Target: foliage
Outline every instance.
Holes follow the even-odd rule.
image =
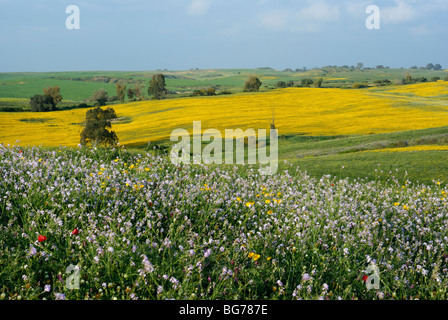
[[[309,87],[315,82],[310,78],[305,78],[307,79],[302,79],[301,82],[302,87]]]
[[[375,80],[374,83],[379,86],[384,86],[392,84],[390,83],[392,82],[388,79],[383,79],[381,80]]]
[[[97,106],[104,106],[108,100],[108,93],[103,89],[99,89],[101,90],[96,90],[90,99],[90,100],[95,102]]]
[[[86,117],[85,126],[81,133],[81,137],[80,142],[83,146],[89,143],[91,143],[96,146],[99,145],[109,145],[114,146],[118,141],[118,137],[114,131],[110,131],[107,129],[111,128],[111,120],[116,119],[117,117],[115,110],[109,107],[104,110],[100,107],[96,107],[96,108],[88,110],[86,113]]]
[[[276,87],[279,88],[286,88],[286,83],[283,81],[279,81],[276,83]]]
[[[56,108],[57,104],[62,101],[63,98],[61,94],[60,93],[60,88],[57,86],[53,87],[48,87],[43,90],[44,94],[50,97],[54,108]]]
[[[33,112],[43,112],[52,111],[56,110],[53,100],[50,96],[46,95],[34,95],[34,96],[30,98],[30,104],[32,113]]]
[[[259,79],[259,78],[255,76],[252,76],[248,78],[244,84],[244,92],[258,92],[260,87],[262,83]]]
[[[212,87],[205,89],[194,90],[191,96],[212,96],[216,95],[216,89]]]
[[[129,88],[127,91],[127,95],[129,100],[131,101],[135,101],[136,99],[136,94],[135,89]]]
[[[121,83],[117,82],[116,85],[116,91],[118,99],[122,102],[126,101],[125,100],[126,92],[126,84]]]
[[[154,99],[162,99],[165,95],[167,92],[165,78],[166,77],[162,74],[155,74],[150,81],[148,90],[148,94],[153,96]]]

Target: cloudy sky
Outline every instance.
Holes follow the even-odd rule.
[[[380,64],[392,67],[405,67],[425,65],[430,62],[448,69],[448,0],[440,0],[215,0],[4,0],[0,0],[0,72],[37,71],[114,70],[153,70],[157,69],[184,70],[192,68],[242,68],[271,67],[276,69],[326,66],[331,65],[355,65],[358,61],[372,67]],[[370,5],[376,5],[380,10],[380,29],[369,30],[366,26],[366,8]],[[80,11],[80,29],[67,29],[66,21],[70,14],[65,13],[68,5],[77,5]]]

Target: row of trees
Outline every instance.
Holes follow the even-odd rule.
[[[415,65],[409,68],[412,69],[429,70],[434,70],[439,71],[437,70],[442,70],[442,66],[439,64],[435,64],[429,63],[425,66],[418,67]]]
[[[89,100],[92,101],[98,106],[104,106],[109,101],[119,101],[124,102],[127,95],[129,101],[140,101],[144,99],[144,90],[141,84],[135,84],[133,88],[127,88],[126,84],[118,82],[115,84],[116,88],[116,97],[109,98],[107,91],[103,89],[96,90]],[[152,76],[152,78],[149,83],[149,86],[147,90],[148,94],[154,98],[152,99],[162,99],[167,92],[165,78],[163,74],[157,74]]]
[[[276,87],[279,88],[298,87],[309,87],[313,85],[318,88],[322,87],[323,79],[321,78],[315,81],[313,79],[309,78],[304,78],[306,79],[303,79],[299,82],[295,82],[292,80],[290,80],[286,82],[282,81],[279,81],[276,83]]]
[[[139,84],[135,84],[134,88],[127,88],[125,84],[117,82],[116,85],[116,89],[117,97],[119,101],[124,102],[126,94],[128,99],[132,101],[139,100],[144,100],[143,88]],[[166,88],[166,83],[164,74],[157,74],[152,76],[152,78],[149,83],[149,86],[147,90],[148,94],[154,98],[152,99],[162,99],[168,92]]]
[[[411,84],[419,82],[428,82],[428,80],[426,77],[416,77],[414,78],[412,74],[410,72],[406,72],[404,77],[402,80],[402,84]],[[434,82],[435,82],[441,79],[440,77],[434,76],[436,77],[432,77],[429,81]],[[445,79],[446,82],[448,79],[448,75]]]

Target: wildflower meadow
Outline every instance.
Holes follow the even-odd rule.
[[[8,146],[0,145],[0,300],[115,300],[218,299],[223,300],[246,299],[293,300],[410,299],[446,299],[448,280],[448,208],[446,183],[437,180],[424,184],[394,179],[384,180],[343,179],[328,175],[315,179],[297,166],[283,161],[276,175],[263,177],[256,166],[214,165],[173,165],[167,156],[128,150],[124,148],[53,148]],[[377,270],[374,288],[370,284],[372,267]]]

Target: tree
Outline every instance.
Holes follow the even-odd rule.
[[[30,104],[32,113],[33,112],[44,112],[57,110],[56,109],[54,105],[53,100],[50,96],[46,95],[34,95],[34,96],[30,98]]]
[[[363,68],[364,64],[360,62],[358,63],[357,64],[356,69],[362,70],[361,69]]]
[[[304,87],[308,87],[312,85],[315,82],[312,79],[308,78],[304,79],[301,80],[301,85]]]
[[[48,87],[44,89],[43,90],[44,95],[49,96],[52,102],[54,109],[56,109],[57,104],[63,99],[62,95],[60,93],[60,88],[57,86],[53,87]]]
[[[428,70],[430,70],[434,69],[434,65],[432,63],[428,63],[426,66],[427,71]]]
[[[97,102],[95,103],[99,106],[104,106],[108,100],[108,96],[107,92],[103,89],[99,89],[101,90],[96,90],[91,98],[92,101]]]
[[[442,68],[443,67],[439,64],[435,64],[434,66],[434,70],[441,70]]]
[[[260,87],[262,83],[258,78],[259,77],[252,76],[248,78],[244,84],[244,92],[258,92]]]
[[[165,78],[163,74],[155,74],[157,75],[153,75],[151,80],[150,81],[148,90],[148,94],[153,96],[154,99],[162,99],[163,97],[166,93],[167,92],[166,87]]]
[[[126,93],[126,85],[121,83],[116,83],[116,91],[118,99],[122,102],[124,102]]]
[[[278,81],[276,84],[277,87],[280,88],[286,88],[286,83],[283,81]]]
[[[403,83],[404,84],[408,84],[412,82],[413,80],[412,74],[408,72],[405,73],[405,77]]]
[[[294,87],[295,84],[293,80],[288,80],[286,83],[286,87]]]
[[[206,90],[206,95],[208,96],[212,96],[216,95],[216,91],[214,87],[211,87]]]
[[[109,107],[104,110],[100,107],[96,107],[96,108],[88,110],[86,113],[86,117],[85,126],[81,134],[80,143],[84,146],[91,142],[94,146],[101,145],[107,145],[114,146],[118,141],[118,137],[114,131],[108,131],[111,127],[111,120],[117,118],[115,110]]]
[[[320,78],[316,81],[315,85],[317,88],[321,88],[323,80],[324,79]]]
[[[139,84],[135,84],[134,89],[136,99],[140,101],[144,99],[144,94],[143,94],[141,86]]]
[[[135,95],[136,97],[135,90],[130,88],[127,91],[127,95],[129,100],[131,101],[135,101]]]

